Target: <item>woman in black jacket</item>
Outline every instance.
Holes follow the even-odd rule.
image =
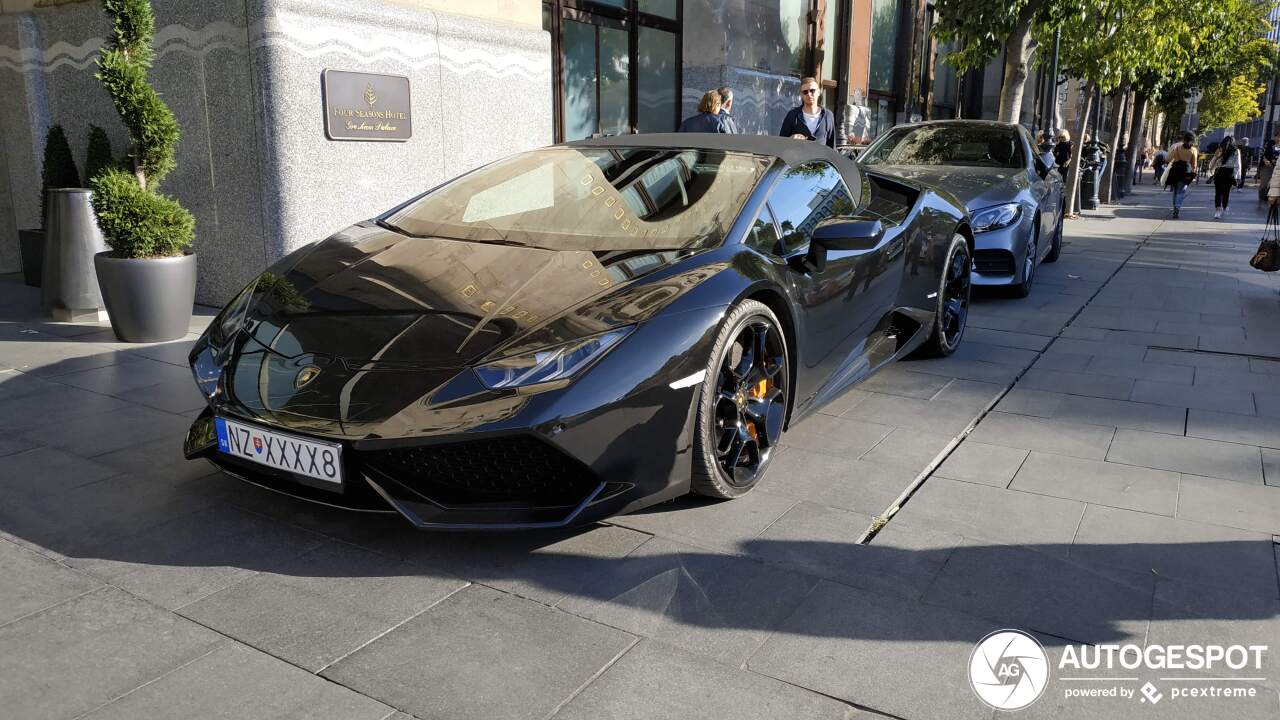
[[[812,77],[806,77],[801,80],[800,96],[802,104],[788,112],[782,124],[780,136],[811,140],[825,144],[834,149],[836,144],[836,136],[833,113],[818,104],[820,87],[816,79]]]

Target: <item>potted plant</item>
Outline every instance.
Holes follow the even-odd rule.
[[[149,0],[103,0],[103,7],[114,25],[112,35],[97,61],[97,79],[102,82],[128,130],[130,141],[128,167],[106,167],[90,180],[97,221],[111,250],[95,256],[95,265],[103,297],[115,335],[125,342],[155,342],[175,339],[188,333],[194,299],[196,276],[196,255],[190,250],[194,239],[194,216],[177,202],[158,192],[159,181],[174,168],[174,155],[180,132],[174,115],[146,79],[153,58],[154,16]]]
[[[48,130],[44,151],[40,203],[40,228],[19,230],[21,262],[25,285],[40,287],[43,268],[46,220],[46,207],[48,190],[56,188],[77,188],[81,186],[80,178],[69,143],[61,126],[53,125]]]

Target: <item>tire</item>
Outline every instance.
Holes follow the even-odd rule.
[[[1056,225],[1049,253],[1045,257],[1042,261],[1044,263],[1052,263],[1058,260],[1060,256],[1062,247],[1063,226],[1065,214],[1065,210],[1060,212],[1059,219]]]
[[[723,499],[736,498],[749,492],[763,477],[782,435],[791,388],[789,350],[781,323],[767,306],[755,300],[743,300],[726,315],[711,351],[697,409],[691,489],[696,494]],[[747,344],[755,346],[748,353]]]
[[[1013,287],[1014,295],[1019,298],[1024,298],[1030,295],[1039,263],[1038,253],[1039,249],[1039,221],[1037,218],[1027,249],[1022,268],[1022,281]]]
[[[938,303],[929,337],[915,354],[919,357],[939,358],[951,355],[957,348],[962,338],[967,321],[967,314],[971,292],[972,255],[965,237],[957,233],[953,237],[941,275],[938,293]]]

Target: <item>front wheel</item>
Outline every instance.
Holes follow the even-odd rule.
[[[1065,205],[1059,216],[1053,236],[1050,250],[1043,260],[1042,263],[1052,263],[1059,259],[1062,247],[1063,229],[1065,214]]]
[[[1031,232],[1031,236],[1027,244],[1026,251],[1022,266],[1022,281],[1013,287],[1015,296],[1021,298],[1027,297],[1031,292],[1038,263],[1039,218],[1036,219],[1036,226]]]
[[[694,493],[724,499],[739,497],[752,489],[762,477],[782,435],[790,389],[788,350],[784,333],[776,316],[766,305],[754,300],[746,300],[734,307],[726,316],[711,352],[698,406],[691,489]]]
[[[947,253],[947,259],[940,282],[937,307],[930,336],[917,353],[925,357],[945,357],[951,355],[958,347],[966,327],[971,291],[971,279],[972,265],[970,249],[964,236],[955,234]]]

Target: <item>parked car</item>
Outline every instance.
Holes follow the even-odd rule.
[[[252,483],[334,506],[397,513],[423,528],[548,527],[594,520],[693,492],[720,498],[740,497],[758,484],[788,427],[886,364],[912,351],[948,355],[963,336],[969,299],[972,235],[964,209],[924,186],[862,172],[853,162],[820,144],[781,138],[733,135],[654,134],[583,141],[519,154],[469,173],[368,221],[295,251],[244,288],[217,316],[189,354],[195,378],[209,405],[188,431],[185,452]]]
[[[857,160],[862,167],[942,188],[961,200],[972,217],[976,245],[973,282],[978,285],[1011,286],[1021,298],[1030,293],[1038,264],[1056,261],[1061,251],[1064,202],[1063,182],[1050,153],[1039,153],[1029,132],[1021,125],[975,120],[946,120],[898,126],[881,135]]]

